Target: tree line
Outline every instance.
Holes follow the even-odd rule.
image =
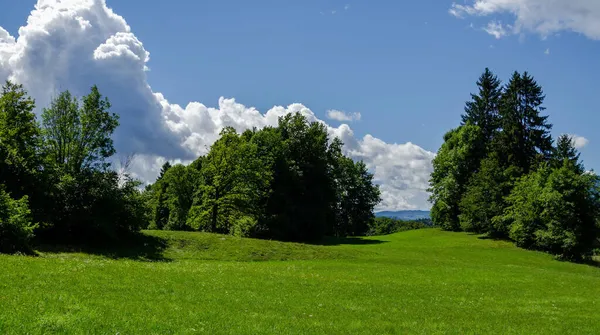
[[[365,236],[378,236],[392,234],[399,232],[411,230],[423,229],[432,227],[432,221],[428,218],[409,220],[404,220],[396,218],[384,217],[377,217],[369,224],[369,228]]]
[[[223,128],[220,138],[211,147],[207,155],[200,157],[187,166],[165,164],[155,183],[146,187],[144,194],[151,210],[150,229],[193,230],[292,241],[310,241],[326,236],[347,236],[365,235],[374,216],[373,210],[380,200],[379,188],[373,184],[373,176],[362,161],[356,162],[342,154],[342,142],[339,138],[330,139],[325,126],[317,122],[309,122],[300,112],[280,117],[277,127],[267,127],[260,130],[252,129],[239,134],[232,128]]]
[[[507,83],[503,83],[487,68],[477,82],[478,90],[466,104],[460,126],[447,132],[444,137],[444,142],[433,162],[434,169],[430,181],[430,187],[432,207],[431,216],[434,223],[446,230],[471,232],[485,234],[491,237],[512,240],[520,247],[548,252],[560,258],[579,261],[590,257],[597,246],[599,234],[600,195],[598,177],[595,173],[586,171],[571,137],[563,134],[554,141],[550,133],[552,127],[547,115],[543,115],[545,95],[542,88],[529,73],[515,72]]]
[[[96,86],[92,87],[89,94],[79,99],[67,91],[60,93],[42,113],[39,122],[34,113],[35,102],[21,86],[7,81],[0,92],[0,252],[10,253],[31,251],[32,243],[94,244],[119,239],[132,232],[138,231],[145,223],[145,204],[139,190],[140,182],[112,168],[108,159],[116,153],[111,137],[118,124],[118,115],[110,112],[110,101],[102,96]]]
[[[143,188],[143,183],[117,168],[111,161],[116,153],[111,136],[119,125],[119,116],[111,112],[111,103],[94,85],[88,94],[79,99],[67,91],[58,94],[42,112],[39,121],[35,114],[35,102],[21,86],[7,81],[0,92],[0,253],[29,252],[34,244],[67,244],[92,245],[124,240],[142,229],[194,230],[283,240],[308,241],[327,236],[364,235],[373,219],[373,208],[380,200],[380,193],[364,162],[355,162],[341,152],[343,143],[338,138],[330,139],[324,125],[309,121],[299,113],[281,117],[278,126],[249,130],[239,134],[232,128],[225,128],[208,153],[186,166],[165,164],[156,182]]]

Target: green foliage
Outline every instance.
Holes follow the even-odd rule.
[[[105,160],[115,154],[111,135],[118,126],[118,116],[109,112],[111,105],[107,98],[102,98],[97,87],[93,86],[90,93],[83,97],[81,103],[67,91],[60,93],[57,98],[52,101],[50,107],[43,110],[42,115],[43,132],[45,147],[45,153],[52,164],[65,173],[77,174],[86,169],[106,169],[108,165]]]
[[[585,170],[582,163],[580,161],[580,155],[575,147],[574,148],[573,139],[568,135],[562,135],[558,137],[556,145],[552,152],[552,156],[551,165],[556,168],[560,168],[563,164],[565,160],[569,162],[575,168],[578,173],[583,173]]]
[[[17,85],[7,81],[2,88],[0,96],[0,184],[5,185],[7,191],[17,198],[33,193],[40,167],[38,151],[40,136],[40,130],[33,112],[35,105],[34,100],[28,96],[22,85]]]
[[[208,231],[228,233],[232,231],[241,217],[249,216],[251,220],[256,219],[260,212],[259,202],[268,192],[271,175],[268,161],[261,160],[257,151],[257,145],[248,140],[247,136],[239,136],[233,128],[225,128],[221,133],[221,138],[213,144],[209,153],[203,161],[200,172],[203,183],[200,187],[200,191],[194,201],[193,216],[188,219],[192,227],[201,228]]]
[[[497,139],[494,143],[494,150],[500,154],[506,166],[515,166],[521,169],[526,174],[541,161],[550,157],[552,150],[552,139],[550,133],[552,125],[547,122],[548,116],[541,116],[540,113],[544,111],[543,103],[545,98],[541,86],[526,72],[522,74],[515,72],[506,86],[502,97],[499,110],[501,131]]]
[[[93,86],[90,93],[79,100],[67,91],[60,93],[42,113],[42,135],[43,139],[42,152],[46,158],[43,164],[47,190],[46,213],[47,223],[40,231],[42,240],[81,244],[106,242],[115,240],[146,225],[148,209],[141,193],[137,189],[140,183],[125,175],[120,175],[111,169],[107,161],[115,152],[112,139],[112,134],[118,125],[118,116],[109,112],[111,105],[107,98],[102,97],[97,87]]]
[[[502,214],[506,205],[505,198],[510,192],[513,186],[515,178],[521,174],[513,167],[506,169],[501,166],[498,158],[494,153],[490,156],[482,160],[480,169],[473,177],[469,184],[465,193],[460,200],[460,223],[462,230],[477,233],[484,233],[496,238],[504,238],[508,237],[508,227],[501,221],[494,221],[494,219]]]
[[[351,159],[343,155],[341,150],[343,143],[336,137],[329,148],[336,199],[331,210],[334,216],[331,222],[331,228],[327,235],[336,236],[360,236],[366,233],[369,229],[369,225],[374,219],[373,208],[381,201],[379,188],[373,185],[373,176],[368,170],[366,166],[363,162],[355,162]]]
[[[166,205],[168,209],[168,220],[164,228],[170,230],[186,230],[190,229],[187,225],[188,212],[192,206],[193,197],[198,183],[197,171],[179,164],[168,169],[160,181],[166,188],[163,193],[159,199],[164,201],[161,205]],[[164,207],[159,209],[164,211]]]
[[[462,116],[462,125],[469,123],[480,127],[485,143],[489,143],[494,136],[498,128],[500,122],[498,109],[502,95],[501,81],[487,67],[477,82],[479,90],[478,94],[471,94],[472,100],[466,103],[465,112]]]
[[[459,205],[468,183],[473,173],[478,169],[484,150],[483,134],[478,126],[468,123],[448,132],[445,136],[445,141],[433,161],[434,170],[431,176],[430,184],[431,200],[433,204],[431,211],[431,216],[434,223],[443,229],[456,231],[460,229],[459,218]]]
[[[328,152],[328,134],[324,125],[316,122],[310,123],[300,113],[286,115],[280,118],[278,130],[281,141],[280,147],[275,158],[272,187],[272,192],[267,205],[267,229],[270,235],[277,239],[302,241],[319,239],[327,233],[329,222],[334,216],[331,210],[336,198],[335,189]]]
[[[585,169],[571,138],[565,135],[559,137],[554,148],[550,132],[552,126],[548,121],[548,116],[541,115],[545,98],[541,86],[526,72],[522,74],[516,72],[502,89],[496,76],[487,69],[478,81],[479,91],[466,106],[462,126],[449,132],[433,163],[434,167],[430,183],[432,207],[431,213],[433,221],[445,230],[461,230],[483,234],[496,238],[511,238],[518,246],[546,251],[564,259],[579,260],[590,257],[600,234],[596,224],[600,220],[599,203],[596,175],[584,173]],[[482,136],[467,136],[471,123],[480,127]]]
[[[239,135],[233,128],[222,129],[221,138],[212,145],[208,154],[199,158],[187,167],[164,165],[158,180],[146,189],[145,196],[153,218],[150,227],[154,229],[193,230],[275,239],[304,241],[321,239],[324,235],[340,236],[363,235],[368,229],[368,224],[373,218],[373,209],[380,200],[379,188],[373,185],[373,177],[363,162],[355,162],[342,154],[342,143],[338,138],[330,141],[326,128],[318,122],[309,123],[305,117],[298,113],[284,116],[280,118],[278,127],[267,127],[261,130],[248,130]]]
[[[18,200],[12,199],[8,193],[0,188],[0,253],[30,252],[31,248],[30,242],[34,235],[34,229],[38,226],[32,223],[31,212],[28,205],[28,200],[27,195]]]
[[[369,228],[365,236],[379,236],[392,234],[404,231],[427,228],[431,228],[432,223],[429,219],[409,220],[400,220],[392,218],[386,217],[378,217],[373,219],[369,225]]]
[[[569,161],[565,161],[562,167],[555,169],[545,166],[522,178],[516,185],[508,200],[509,206],[506,210],[503,220],[512,222],[510,236],[519,246],[545,251],[558,256],[563,259],[576,260],[591,256],[598,233],[597,219],[600,214],[598,179],[596,175],[579,173],[576,166]]]

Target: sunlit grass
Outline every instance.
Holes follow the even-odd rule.
[[[41,253],[40,257],[0,256],[0,334],[48,333],[135,334],[360,334],[451,333],[589,334],[600,333],[600,268],[555,261],[549,255],[517,249],[509,243],[479,239],[475,236],[443,232],[434,229],[405,232],[394,235],[364,239],[329,240],[323,245],[310,245],[246,239],[210,234],[179,232],[146,232],[148,237],[142,245],[127,251],[122,250],[87,253]]]

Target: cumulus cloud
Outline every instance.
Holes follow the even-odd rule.
[[[361,119],[361,114],[357,112],[353,113],[347,113],[343,111],[335,110],[328,110],[327,113],[327,118],[333,120],[345,122],[343,121],[357,121]]]
[[[464,18],[468,16],[496,16],[508,14],[514,17],[512,33],[517,34],[532,32],[545,37],[563,31],[568,31],[582,34],[591,39],[600,40],[600,1],[596,0],[467,0],[465,4],[452,3],[449,13],[459,18]]]
[[[23,84],[38,104],[38,112],[60,91],[66,89],[79,96],[86,94],[95,83],[102,93],[110,98],[114,111],[121,115],[120,126],[115,134],[115,144],[120,155],[136,154],[137,158],[131,164],[130,171],[146,182],[154,181],[164,161],[187,164],[200,155],[206,154],[223,127],[230,126],[239,131],[276,125],[279,117],[286,114],[300,112],[311,121],[324,123],[306,106],[296,103],[285,106],[275,106],[264,113],[242,104],[231,98],[220,98],[216,107],[211,107],[199,102],[191,102],[184,106],[171,103],[159,92],[154,92],[148,83],[146,75],[150,54],[123,18],[107,7],[105,0],[38,0],[25,25],[19,29],[18,36],[13,37],[0,26],[0,81],[8,79]],[[330,135],[340,137],[345,143],[344,151],[355,159],[364,161],[375,176],[376,182],[381,185],[383,199],[379,210],[428,209],[426,189],[434,154],[411,143],[401,144],[386,143],[370,135],[358,139],[347,124],[337,127],[327,126]],[[342,114],[351,119],[361,118],[359,114]]]
[[[569,134],[570,137],[574,147],[577,149],[580,149],[586,146],[589,142],[590,141],[586,138],[585,137],[573,134]]]

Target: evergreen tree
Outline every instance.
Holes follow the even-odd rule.
[[[165,162],[161,168],[160,174],[159,175],[157,179],[157,180],[161,180],[169,169],[173,166],[171,165],[169,161]]]
[[[562,166],[565,160],[569,162],[575,170],[575,171],[579,173],[583,173],[584,169],[583,165],[580,161],[580,154],[574,146],[572,137],[568,135],[560,135],[556,143],[556,147],[553,148],[552,161],[552,166],[558,168]]]
[[[552,150],[552,140],[550,133],[552,125],[547,122],[548,116],[539,115],[546,109],[542,106],[545,98],[541,87],[526,71],[523,75],[515,72],[505,88],[502,97],[499,109],[501,132],[495,146],[495,150],[501,154],[506,167],[513,165],[520,168],[524,173],[528,173],[534,165],[550,157]]]
[[[465,112],[462,116],[462,123],[463,125],[469,122],[480,127],[482,131],[484,141],[488,143],[492,138],[499,126],[499,120],[498,109],[502,93],[501,86],[501,81],[487,67],[477,82],[479,90],[478,94],[471,94],[472,100],[466,103]]]

